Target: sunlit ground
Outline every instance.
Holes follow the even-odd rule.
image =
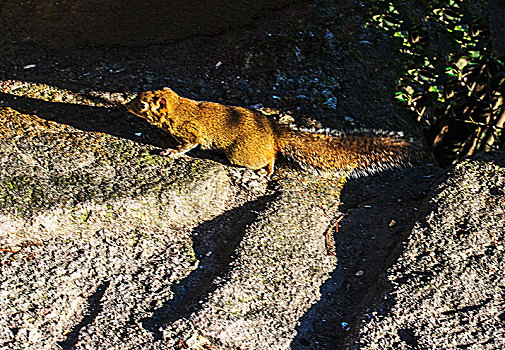
[[[41,100],[49,102],[54,102],[72,104],[93,106],[100,107],[112,107],[127,100],[132,97],[132,94],[128,94],[113,92],[103,92],[97,91],[81,92],[77,92],[62,88],[41,83],[29,82],[14,80],[4,80],[0,82],[0,91],[7,94]]]

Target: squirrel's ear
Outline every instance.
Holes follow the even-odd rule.
[[[160,97],[157,101],[157,105],[158,109],[160,109],[162,110],[167,108],[167,101],[165,97]]]
[[[166,91],[173,91],[171,89],[167,87],[163,87],[163,90]]]

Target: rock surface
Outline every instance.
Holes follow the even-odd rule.
[[[357,328],[361,313],[382,290],[376,282],[390,264],[414,224],[421,202],[441,170],[422,161],[409,168],[390,171],[364,178],[333,182],[309,176],[279,160],[274,179],[268,185],[251,171],[231,167],[220,154],[195,150],[174,161],[159,156],[159,150],[174,144],[165,134],[116,106],[137,92],[169,86],[185,97],[261,109],[273,117],[307,127],[344,129],[362,127],[408,132],[419,137],[406,111],[393,102],[393,90],[399,64],[387,36],[363,26],[363,9],[357,2],[316,1],[313,7],[304,2],[263,14],[248,26],[204,37],[194,36],[177,42],[138,46],[133,39],[128,47],[110,46],[69,48],[65,50],[42,49],[33,38],[0,45],[0,231],[0,349],[185,349],[250,349],[345,349],[345,340],[358,329],[358,341],[369,341],[366,324]],[[462,312],[479,312],[467,304],[451,308],[445,318],[456,318]],[[423,344],[414,331],[405,331],[402,338]],[[484,304],[499,309],[496,298]],[[490,321],[483,334],[496,325]],[[15,6],[5,0],[0,7]],[[485,250],[480,260],[490,259]],[[370,324],[380,324],[373,317]]]
[[[467,159],[456,165],[433,190],[429,204],[423,213],[423,218],[416,223],[397,262],[388,270],[385,279],[387,291],[373,307],[369,308],[353,342],[354,349],[406,349],[447,348],[470,349],[500,349],[505,347],[505,248],[505,153],[496,152]]]
[[[2,112],[3,139],[0,148],[1,175],[0,196],[2,200],[0,224],[3,251],[1,269],[2,311],[0,341],[2,348],[18,349],[89,348],[171,349],[183,343],[196,347],[217,342],[228,347],[265,348],[286,348],[295,333],[296,322],[320,296],[319,288],[334,268],[337,259],[327,253],[324,231],[330,226],[331,213],[338,203],[338,183],[316,180],[312,183],[305,177],[279,180],[277,190],[267,189],[266,183],[251,171],[232,168],[210,161],[181,159],[171,162],[165,158],[149,154],[150,146],[142,146],[108,135],[89,133],[5,108]]]

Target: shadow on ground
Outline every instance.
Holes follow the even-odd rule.
[[[194,229],[192,233],[193,239],[193,247],[196,257],[199,261],[198,268],[172,288],[175,297],[159,308],[155,310],[153,316],[141,320],[143,327],[154,333],[156,339],[162,339],[160,328],[181,318],[186,318],[200,309],[208,297],[218,287],[217,280],[226,276],[231,263],[235,258],[234,253],[241,241],[247,226],[253,223],[266,206],[276,198],[276,194],[261,197],[236,208],[232,209],[209,221],[204,222]]]
[[[136,142],[141,142],[159,147],[168,147],[169,143],[166,141],[171,139],[167,134],[160,130],[151,126],[145,121],[128,113],[121,105],[114,108],[108,108],[73,104],[54,102],[47,102],[42,100],[0,93],[0,101],[2,101],[2,106],[7,106],[21,113],[34,115],[47,120],[71,126],[82,131],[106,133],[120,138],[129,139]],[[142,138],[135,135],[135,133],[149,134]]]
[[[96,290],[87,300],[88,308],[88,312],[86,316],[76,325],[72,329],[64,341],[58,343],[58,345],[62,347],[63,350],[69,350],[74,349],[79,339],[79,334],[81,329],[94,322],[94,321],[97,316],[102,310],[100,303],[102,298],[110,284],[110,281],[105,281],[99,285]]]
[[[356,326],[362,312],[385,287],[381,277],[386,269],[400,253],[401,244],[414,225],[418,210],[438,171],[431,167],[414,167],[408,169],[389,171],[370,177],[366,177],[348,181],[343,188],[341,196],[342,203],[339,210],[346,215],[335,232],[336,252],[338,264],[328,280],[320,287],[322,296],[320,301],[311,307],[300,320],[300,324],[297,328],[297,335],[291,344],[291,349],[336,349],[345,348],[346,340]]]

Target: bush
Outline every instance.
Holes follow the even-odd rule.
[[[398,81],[396,98],[415,112],[436,158],[443,165],[448,165],[479,150],[504,149],[505,137],[503,130],[505,119],[505,66],[502,59],[489,50],[489,27],[484,9],[486,4],[482,2],[448,0],[426,1],[411,1],[365,0],[369,10],[368,25],[382,29],[394,38],[403,57],[402,74]]]

